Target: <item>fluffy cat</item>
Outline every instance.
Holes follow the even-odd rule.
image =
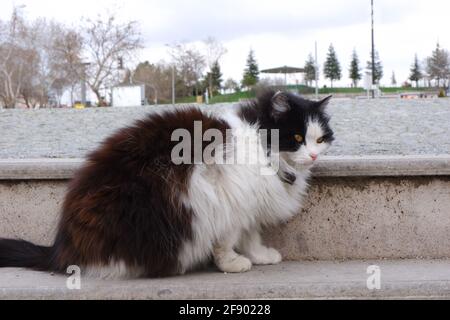
[[[89,155],[85,164],[71,182],[63,205],[56,239],[51,247],[38,246],[22,240],[0,239],[0,267],[22,267],[45,271],[65,272],[68,266],[77,265],[84,271],[106,276],[165,277],[184,273],[206,263],[212,259],[220,271],[233,273],[249,271],[253,265],[277,264],[283,259],[277,250],[263,246],[260,234],[261,228],[289,219],[300,212],[311,168],[317,157],[329,147],[334,138],[325,109],[330,98],[318,102],[310,101],[291,93],[267,91],[254,100],[243,104],[222,116],[214,116],[194,107],[150,114],[132,126],[120,130],[107,139],[98,149]],[[258,142],[257,149],[262,152],[259,164],[210,164],[202,163],[174,165],[172,151],[177,145],[171,134],[180,127],[194,136],[194,122],[202,124],[202,134],[211,128],[224,134],[230,131],[236,136],[245,128],[257,138],[263,130],[279,130],[279,153],[273,154],[268,150],[275,142],[269,139],[266,148]],[[261,174],[261,166],[270,167],[273,156],[280,156],[278,175]],[[224,147],[225,153],[236,152],[239,147]],[[203,142],[200,146],[204,151],[207,145]],[[230,144],[228,139],[222,146]]]

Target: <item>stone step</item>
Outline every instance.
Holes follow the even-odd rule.
[[[267,242],[281,251],[285,259],[292,261],[313,260],[380,259],[409,259],[420,258],[435,259],[450,258],[450,156],[416,156],[408,157],[325,157],[318,163],[304,210],[288,224],[267,231],[265,238]],[[59,209],[63,199],[67,183],[82,162],[76,159],[0,160],[0,237],[21,238],[45,245],[52,243],[57,223]]]
[[[80,290],[68,290],[67,281],[72,284],[68,277],[19,269],[0,269],[0,299],[281,299],[440,299],[450,299],[450,260],[382,260],[384,261],[314,262],[288,262],[275,266],[260,266],[245,274],[225,274],[212,270],[166,279],[106,280],[81,277]]]

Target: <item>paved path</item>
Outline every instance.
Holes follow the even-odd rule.
[[[332,125],[336,133],[336,142],[327,154],[332,156],[351,155],[424,155],[450,154],[450,99],[420,100],[406,100],[389,99],[376,101],[343,99],[333,101],[329,109],[332,116]],[[155,110],[155,107],[113,108],[77,110],[70,109],[18,110],[0,110],[0,159],[23,158],[80,158],[97,146],[104,138],[115,130],[136,120]],[[219,112],[233,106],[227,105],[215,105],[206,108]],[[169,108],[161,106],[157,109]]]
[[[66,285],[67,277],[19,269],[0,269],[0,299],[258,299],[284,298],[288,299],[361,298],[450,298],[450,261],[404,260],[385,261],[315,262],[286,262],[276,266],[260,266],[245,274],[225,274],[212,270],[173,278],[146,280],[106,280],[81,278],[81,290],[68,290]],[[367,274],[369,266],[379,266],[380,290],[368,290],[367,281],[371,274]],[[377,284],[378,277],[375,276],[373,284]]]

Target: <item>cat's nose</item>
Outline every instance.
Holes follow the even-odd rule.
[[[311,159],[314,161],[316,161],[318,157],[318,155],[316,154],[310,154]]]

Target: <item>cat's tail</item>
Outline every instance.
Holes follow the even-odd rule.
[[[0,268],[12,267],[21,268],[28,268],[41,271],[49,271],[53,270],[51,261],[53,254],[53,247],[39,246],[29,242],[22,240],[0,239]]]

